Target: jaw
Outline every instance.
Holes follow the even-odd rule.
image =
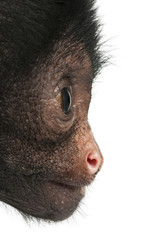
[[[47,209],[45,208],[43,213],[42,214],[44,215],[39,216],[40,218],[47,219],[53,221],[61,221],[71,216],[78,207],[80,202],[84,196],[85,194],[85,187],[81,187],[71,186],[59,183],[53,181],[49,181],[44,185],[44,189],[43,191],[45,200],[47,203]]]
[[[27,181],[25,181],[23,186],[22,191],[19,192],[19,190],[12,192],[0,192],[0,200],[18,209],[23,216],[28,219],[31,219],[31,216],[37,219],[47,220],[52,221],[60,221],[64,220],[72,215],[79,205],[80,202],[84,196],[84,187],[69,186],[64,184],[51,181],[46,181],[38,183],[31,184],[29,185]],[[18,182],[16,189],[22,190],[18,187],[24,182]]]

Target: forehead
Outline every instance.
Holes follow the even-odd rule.
[[[52,48],[48,54],[45,52],[41,58],[39,58],[38,66],[36,69],[41,72],[38,74],[42,74],[44,79],[47,78],[46,81],[51,82],[53,86],[55,83],[56,85],[56,81],[58,81],[63,78],[69,78],[74,81],[75,84],[79,77],[80,79],[81,77],[81,82],[85,79],[91,83],[92,83],[94,74],[93,71],[92,64],[89,56],[85,49],[85,48],[84,44],[70,39],[66,39],[55,42]]]

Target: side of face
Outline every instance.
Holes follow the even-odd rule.
[[[3,200],[22,211],[36,217],[53,220],[61,220],[71,215],[77,207],[84,194],[84,188],[92,181],[102,164],[102,156],[97,144],[94,139],[87,119],[88,111],[91,95],[91,88],[93,78],[90,61],[86,53],[78,48],[67,55],[67,46],[62,43],[63,53],[59,54],[56,46],[49,61],[50,63],[45,62],[33,71],[29,78],[21,81],[19,79],[10,86],[3,97],[3,101],[1,118],[2,122],[1,137],[1,145],[2,149],[1,153],[3,165],[3,175],[7,176],[2,179],[3,187],[7,189],[4,191]],[[62,95],[66,93],[66,98]],[[63,88],[65,92],[62,92]]]
[[[59,221],[69,217],[75,211],[79,204],[85,193],[85,186],[90,184],[102,166],[103,158],[99,148],[94,138],[88,122],[88,111],[91,98],[91,91],[94,74],[93,66],[89,55],[85,48],[84,44],[74,41],[69,38],[67,40],[62,38],[53,45],[52,51],[48,54],[45,52],[38,56],[36,63],[32,69],[28,74],[21,72],[14,77],[6,84],[0,97],[0,200],[5,202],[16,208],[23,213],[38,218],[56,221]]]

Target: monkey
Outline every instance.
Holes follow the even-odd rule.
[[[100,46],[100,26],[95,5],[95,0],[10,0],[1,0],[0,3],[0,201],[10,205],[15,208],[26,217],[31,217],[48,221],[61,221],[71,216],[79,206],[81,201],[85,195],[85,189],[93,181],[103,164],[103,157],[99,147],[94,137],[88,121],[88,113],[91,96],[92,85],[96,77],[100,72],[104,64],[104,60]]]

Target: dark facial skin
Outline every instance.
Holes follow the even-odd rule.
[[[91,131],[88,121],[88,112],[91,96],[91,90],[94,74],[94,69],[90,57],[87,52],[83,43],[75,42],[68,40],[61,39],[55,43],[51,52],[46,56],[46,52],[39,55],[34,66],[31,70],[27,72],[21,71],[6,84],[3,86],[0,97],[0,200],[5,202],[13,206],[25,214],[38,218],[56,221],[59,221],[69,217],[75,211],[79,204],[85,193],[85,186],[91,183],[94,178],[101,167],[103,162],[103,157]],[[64,98],[63,91],[65,91],[66,98]]]

